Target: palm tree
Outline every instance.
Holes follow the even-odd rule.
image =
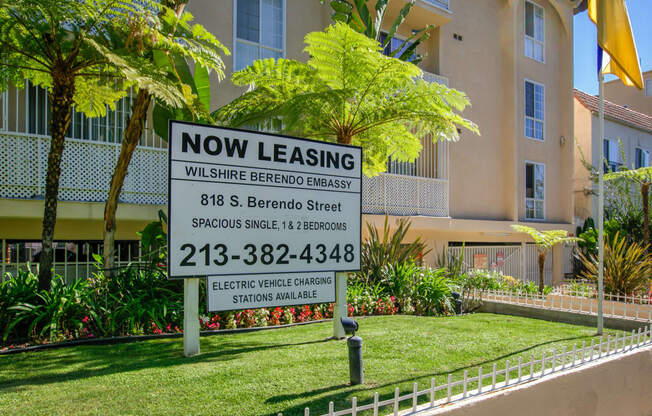
[[[187,0],[168,0],[161,5],[158,13],[160,28],[138,43],[130,43],[140,45],[129,51],[155,65],[166,74],[166,82],[172,82],[179,94],[185,97],[185,107],[192,117],[203,115],[207,117],[209,110],[208,105],[204,106],[206,94],[210,95],[209,73],[214,70],[220,80],[224,77],[221,53],[228,54],[228,50],[211,34],[200,25],[191,25],[192,16],[184,10]],[[103,255],[105,268],[110,275],[113,271],[115,252],[116,212],[120,195],[131,159],[142,135],[148,110],[153,98],[158,98],[161,107],[166,103],[165,96],[160,95],[157,88],[149,88],[145,85],[139,89],[133,104],[130,118],[126,125],[120,152],[113,173],[104,213]],[[197,83],[188,80],[186,76],[189,70],[186,58],[195,62],[195,74]],[[168,105],[167,108],[177,108],[180,106]],[[111,51],[101,51],[107,55]],[[137,79],[136,86],[141,87]]]
[[[73,104],[78,104],[81,110],[95,109],[100,114],[105,107],[125,95],[125,83],[116,92],[108,87],[118,75],[132,79],[137,78],[143,80],[157,78],[155,68],[144,66],[142,60],[137,57],[108,56],[101,52],[117,50],[112,33],[123,33],[126,40],[141,39],[150,32],[149,27],[153,27],[151,19],[147,18],[155,4],[142,0],[103,0],[81,1],[55,0],[3,0],[0,10],[0,79],[5,78],[16,85],[22,85],[21,81],[28,78],[36,84],[52,88],[49,95],[51,144],[49,153],[46,180],[41,252],[39,266],[39,289],[50,289],[53,255],[52,245],[54,237],[61,163],[65,140],[65,134],[69,126]],[[183,98],[167,87],[160,92],[170,103],[181,104]],[[91,116],[94,111],[84,111]],[[152,83],[140,82],[151,87]]]
[[[649,217],[649,190],[652,183],[652,167],[641,167],[643,168],[617,171],[607,173],[604,177],[604,181],[611,181],[626,180],[632,182],[640,187],[642,201],[643,221],[644,221],[643,230],[644,245],[649,247],[650,241],[650,237],[649,232],[650,228]]]
[[[574,237],[568,237],[568,232],[563,230],[556,230],[540,231],[528,226],[512,224],[511,228],[518,232],[528,234],[534,241],[536,245],[538,255],[539,277],[539,292],[543,294],[544,288],[544,268],[546,256],[549,251],[554,246],[561,243],[567,243],[577,241],[578,239]]]
[[[421,149],[420,137],[432,132],[434,140],[457,140],[459,126],[478,133],[477,126],[454,112],[463,110],[469,103],[465,94],[441,85],[424,81],[421,70],[413,64],[382,55],[378,42],[355,31],[345,24],[337,23],[324,31],[310,33],[305,37],[306,50],[310,57],[307,63],[284,59],[259,60],[233,75],[233,84],[250,87],[248,91],[213,114],[220,123],[233,126],[240,126],[281,121],[281,130],[286,133],[344,144],[360,145],[364,147],[364,170],[367,175],[385,171],[388,156],[400,161],[414,160]]]
[[[332,0],[330,4],[334,12],[332,16],[333,21],[345,23],[358,32],[379,42],[381,41],[381,30],[385,17],[389,0],[377,0],[374,7],[375,14],[370,12],[365,0]],[[390,56],[417,64],[422,60],[422,56],[416,53],[416,49],[421,43],[429,38],[428,30],[435,26],[429,25],[423,29],[413,31],[412,35],[403,41],[399,47],[390,52]],[[416,0],[408,0],[399,13],[381,44],[384,50],[389,45],[399,27],[407,17]]]

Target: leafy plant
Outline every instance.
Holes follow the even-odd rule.
[[[399,308],[402,313],[414,313],[413,299],[416,286],[421,273],[421,268],[417,266],[411,261],[404,261],[397,264],[389,264],[386,266],[384,283],[387,287],[389,292],[396,297]]]
[[[447,313],[454,309],[452,299],[450,284],[446,274],[446,269],[437,269],[425,268],[420,274],[414,289],[415,305],[416,312],[421,315],[438,315],[443,313]]]
[[[14,327],[22,323],[28,323],[27,334],[36,338],[45,337],[51,341],[55,341],[67,332],[78,330],[87,308],[86,301],[88,297],[89,286],[87,280],[80,279],[67,286],[60,275],[53,280],[51,290],[37,292],[34,303],[24,302],[7,308],[17,312],[3,333],[3,341],[5,341]]]
[[[648,253],[650,247],[633,242],[628,242],[625,237],[617,233],[612,239],[605,239],[603,279],[604,277],[605,292],[622,295],[629,295],[641,291],[648,292],[650,285],[650,280],[652,276],[652,253]],[[585,270],[581,275],[586,278],[597,282],[599,271],[598,257],[595,253],[587,256],[580,254]]]
[[[345,24],[338,23],[320,32],[312,32],[305,36],[305,51],[310,57],[306,63],[285,59],[257,60],[251,65],[233,74],[232,80],[235,85],[250,87],[246,92],[213,114],[219,123],[236,126],[282,121],[281,131],[293,135],[363,147],[363,170],[368,176],[385,171],[388,157],[400,161],[415,160],[421,149],[420,138],[432,132],[434,140],[458,140],[458,126],[479,134],[478,126],[457,114],[470,104],[465,94],[437,83],[429,83],[424,80],[422,71],[413,64],[382,55],[379,43],[355,31]]]
[[[380,41],[381,32],[389,0],[377,0],[374,7],[375,14],[372,14],[367,6],[367,0],[353,0],[353,4],[347,0],[331,0],[330,4],[334,12],[332,16],[332,21],[345,23],[358,32],[376,41]],[[406,39],[397,49],[391,52],[390,56],[417,64],[422,60],[422,56],[416,53],[416,49],[421,43],[429,38],[428,30],[435,26],[429,25],[422,29],[413,31],[411,36]],[[381,44],[384,50],[388,45],[399,27],[407,17],[416,0],[409,0],[401,9],[391,26],[385,39]]]
[[[405,238],[409,230],[411,223],[407,219],[401,218],[398,223],[396,229],[392,232],[389,225],[389,218],[386,214],[382,233],[382,237],[376,226],[368,222],[366,225],[369,237],[363,241],[361,248],[361,270],[359,274],[360,278],[368,285],[373,285],[383,280],[385,275],[384,271],[387,266],[396,267],[410,262],[414,263],[419,258],[430,252],[426,247],[419,237],[408,243],[404,243]]]
[[[143,253],[143,258],[150,268],[155,268],[164,269],[167,264],[167,236],[166,232],[167,224],[167,216],[162,210],[158,210],[158,215],[159,219],[148,224],[145,227],[139,234],[141,238],[141,249]]]
[[[544,273],[545,259],[548,252],[554,246],[558,244],[567,243],[577,241],[577,237],[568,237],[568,232],[564,230],[556,230],[540,231],[528,226],[518,225],[512,224],[511,228],[518,232],[528,234],[535,242],[538,254],[539,278],[539,292],[543,294],[545,285],[544,282]]]

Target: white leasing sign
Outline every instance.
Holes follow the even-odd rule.
[[[169,261],[169,276],[173,278],[186,277],[302,273],[345,271],[354,271],[360,268],[361,208],[361,148],[267,134],[171,121],[169,139],[169,231],[168,235]]]
[[[334,302],[335,298],[334,284],[335,280],[334,272],[316,272],[312,273],[291,273],[278,275],[228,276],[207,276],[207,309],[214,312],[221,311],[265,307],[297,305]]]

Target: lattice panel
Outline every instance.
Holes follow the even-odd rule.
[[[387,214],[400,216],[419,215],[442,217],[448,216],[448,199],[446,181],[399,175],[382,174],[372,178],[363,178],[363,212],[371,214]]]
[[[40,168],[41,159],[39,156],[39,147],[40,143],[39,139],[0,134],[0,198],[14,198],[29,199],[38,197],[40,188],[39,184],[41,167]]]
[[[120,149],[119,144],[71,140],[66,140],[62,162],[62,173],[60,182],[59,199],[69,201],[102,202],[106,200],[113,171]],[[11,198],[42,198],[44,194],[44,183],[47,167],[47,158],[50,146],[50,138],[32,137],[13,135],[0,135],[0,167],[0,197]],[[167,150],[138,147],[134,153],[120,199],[123,202],[138,204],[167,204]]]

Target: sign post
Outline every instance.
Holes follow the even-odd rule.
[[[333,337],[336,339],[342,339],[346,337],[346,335],[340,319],[347,316],[347,272],[340,272],[336,274],[336,297],[333,312],[333,322],[334,332]]]
[[[329,302],[336,301],[334,337],[344,337],[338,318],[346,315],[346,272],[360,270],[362,148],[269,134],[174,121],[170,121],[169,161],[168,270],[169,278],[184,278],[184,351],[186,355],[199,354],[198,276],[207,276],[207,306],[209,311],[216,311]]]
[[[184,331],[183,336],[184,356],[188,357],[196,355],[200,353],[199,338],[200,333],[199,326],[198,306],[199,292],[199,278],[189,278],[184,280]]]

